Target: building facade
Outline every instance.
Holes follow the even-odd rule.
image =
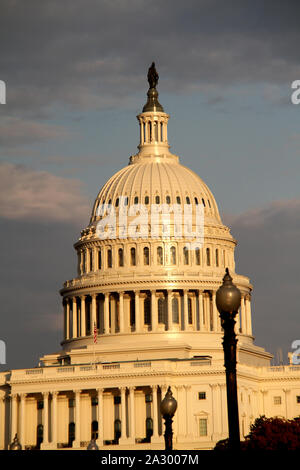
[[[217,441],[228,436],[225,372],[222,342],[223,334],[214,298],[227,266],[242,295],[241,307],[237,317],[236,332],[238,336],[237,357],[237,378],[241,437],[248,434],[251,423],[260,415],[292,418],[300,415],[300,366],[291,364],[278,367],[270,367],[272,355],[254,343],[251,318],[251,299],[252,287],[249,278],[236,272],[234,254],[236,242],[222,221],[213,195],[205,183],[191,170],[181,164],[178,156],[171,153],[167,135],[168,116],[159,102],[155,83],[150,77],[146,104],[139,115],[140,141],[137,154],[130,157],[129,164],[110,178],[100,191],[95,201],[89,223],[74,246],[78,257],[77,277],[65,282],[61,291],[64,320],[64,333],[60,352],[43,356],[38,367],[0,372],[0,449],[7,449],[16,433],[23,448],[58,449],[83,449],[94,436],[101,449],[164,449],[164,441],[160,403],[169,385],[178,403],[173,425],[175,449],[212,449]]]

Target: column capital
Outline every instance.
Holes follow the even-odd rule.
[[[136,390],[136,386],[130,386],[128,387],[130,391],[131,392]]]
[[[76,395],[80,395],[82,391],[81,389],[79,390],[73,390],[73,393]]]
[[[80,295],[80,299],[83,300],[85,300],[87,296],[85,295]]]
[[[45,391],[47,392],[42,392],[42,394],[44,398],[48,398],[49,394],[49,391]]]
[[[21,395],[20,396],[21,400],[24,400],[27,396],[28,394],[23,392],[19,394]]]
[[[125,386],[121,386],[120,388],[119,386],[119,390],[122,392],[126,392],[127,387]]]
[[[158,387],[158,385],[154,384],[155,385],[151,385],[152,391],[157,391]]]
[[[99,396],[99,394],[103,394],[104,390],[104,388],[97,388],[96,390],[98,394]]]
[[[59,393],[58,391],[52,391],[50,392],[52,396],[53,397],[57,397]]]
[[[96,298],[98,294],[97,293],[94,293],[90,294],[92,298],[92,299],[96,299]]]

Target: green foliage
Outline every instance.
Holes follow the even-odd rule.
[[[241,441],[241,450],[300,450],[300,417],[291,420],[287,420],[282,418],[268,418],[265,416],[259,416],[251,426],[249,435],[245,437],[245,441]],[[228,450],[228,445],[229,443],[228,438],[220,441],[216,444],[215,449],[219,451]]]

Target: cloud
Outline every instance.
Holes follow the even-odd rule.
[[[0,163],[0,182],[1,186],[0,209],[0,217],[17,220],[24,219],[29,220],[58,221],[63,222],[82,221],[86,221],[91,209],[91,205],[83,192],[82,184],[79,180],[60,177],[45,171],[35,171],[20,165],[15,165],[7,163]]]
[[[300,199],[277,201],[263,207],[254,209],[235,217],[224,216],[224,221],[231,227],[233,236],[238,240],[238,246],[236,250],[236,271],[250,277],[250,281],[254,283],[253,298],[253,316],[254,332],[257,344],[265,347],[275,354],[278,347],[282,347],[286,354],[290,350],[292,341],[299,338],[299,298],[300,262]]]
[[[0,148],[4,146],[7,147],[15,147],[44,142],[53,139],[61,139],[69,136],[71,133],[61,126],[28,120],[24,120],[20,118],[5,118],[0,121]]]
[[[40,2],[35,0],[28,2],[3,0],[1,7],[0,30],[0,44],[6,44],[1,53],[1,78],[7,82],[7,113],[20,113],[44,116],[56,105],[87,109],[132,106],[134,94],[146,88],[146,72],[152,60],[156,60],[161,78],[159,88],[171,92],[212,90],[214,86],[218,97],[222,88],[231,85],[255,83],[288,84],[299,77],[299,62],[297,46],[300,36],[298,21],[300,6],[294,1],[267,0],[263,1],[233,0],[222,2],[215,0],[190,0],[184,4],[178,0],[153,0],[150,5],[146,0],[101,1],[87,0],[66,0],[63,4],[58,0]]]

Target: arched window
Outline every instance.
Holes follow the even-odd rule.
[[[153,422],[152,418],[147,418],[146,421],[146,438],[149,443],[151,438],[151,437],[153,434]]]
[[[150,325],[151,323],[151,301],[150,297],[147,296],[144,300],[144,324],[146,325]]]
[[[84,249],[82,256],[82,272],[85,273],[86,271],[86,253]]]
[[[157,263],[158,265],[162,265],[163,263],[163,250],[161,246],[160,245],[157,249]]]
[[[200,265],[200,249],[201,248],[197,247],[195,249],[195,257],[196,265]]]
[[[162,122],[160,123],[161,127],[161,141],[163,142],[164,135],[163,134],[163,123]]]
[[[169,204],[171,203],[171,200],[169,195],[167,195],[166,198],[166,203]]]
[[[166,324],[166,303],[165,298],[161,297],[158,300],[158,323],[161,323]]]
[[[176,247],[172,246],[170,249],[170,261],[172,265],[175,265],[176,263]]]
[[[144,199],[145,205],[147,205],[149,204],[149,196],[145,196],[145,201]]]
[[[93,422],[92,420],[91,427],[91,439],[98,439],[98,421],[94,420]]]
[[[184,264],[187,265],[189,264],[189,251],[187,247],[185,247],[184,246],[183,251]]]
[[[128,197],[127,195],[124,199],[124,206],[127,206],[128,204]]]
[[[143,251],[144,259],[144,265],[149,265],[149,260],[150,262],[149,255],[149,247],[144,247]]]
[[[138,205],[138,196],[135,196],[134,201],[135,206],[137,203]]]
[[[208,247],[206,250],[206,262],[207,266],[210,266],[211,265],[210,258],[210,250]]]
[[[111,268],[112,266],[112,251],[113,250],[109,249],[107,251],[107,262],[108,268]]]
[[[189,204],[190,204],[190,199],[187,195],[186,199],[186,203]]]
[[[131,266],[136,266],[136,250],[133,246],[130,250],[130,256],[131,262]]]
[[[177,204],[181,204],[181,201],[180,196],[177,196],[176,199]]]
[[[198,205],[198,199],[196,196],[194,199],[195,204]]]
[[[124,262],[123,249],[121,248],[119,248],[118,253],[118,262],[120,263],[118,263],[120,267],[123,267],[124,266]]]
[[[116,201],[115,206],[118,207],[119,205],[119,198],[117,198]]]
[[[121,421],[118,419],[117,418],[114,422],[114,439],[117,443],[121,435]]]
[[[101,269],[102,265],[101,253],[101,249],[99,249],[98,252],[98,269]]]
[[[202,197],[202,201],[204,208],[205,206],[205,202],[203,198]]]
[[[211,209],[211,207],[210,200],[208,200],[208,204]]]
[[[192,299],[190,298],[188,298],[188,323],[191,324],[193,323],[192,308]]]
[[[155,198],[155,202],[156,204],[160,204],[160,197],[158,194]]]
[[[216,267],[219,267],[219,251],[220,250],[216,249]]]
[[[173,297],[172,302],[172,317],[173,323],[179,324],[179,308],[178,299],[177,297]]]

